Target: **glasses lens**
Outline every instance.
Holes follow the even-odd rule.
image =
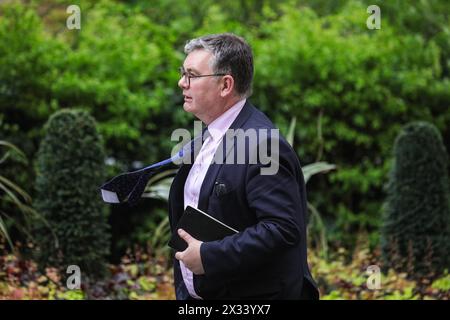
[[[184,69],[185,68],[181,67],[179,68],[180,78],[183,78],[184,76],[184,80],[188,87],[190,86],[190,78],[188,74]]]

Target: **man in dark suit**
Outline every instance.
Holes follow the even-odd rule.
[[[177,232],[188,244],[187,250],[175,253],[174,268],[175,287],[177,299],[318,299],[318,291],[307,265],[306,212],[306,197],[305,184],[297,155],[268,118],[246,100],[250,96],[253,73],[253,59],[251,49],[243,39],[232,34],[207,35],[190,41],[185,46],[186,58],[181,69],[180,87],[183,91],[185,111],[190,112],[207,125],[200,150],[195,156],[193,163],[181,166],[172,184],[169,199],[169,209],[172,232]],[[182,230],[175,230],[178,221],[187,205],[199,208],[240,232],[217,241],[201,242]],[[270,162],[264,161],[262,150],[270,155]]]

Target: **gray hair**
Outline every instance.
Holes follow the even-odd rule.
[[[253,57],[251,48],[244,39],[231,33],[223,33],[208,35],[193,39],[187,42],[184,48],[185,53],[188,54],[196,50],[202,49],[212,53],[213,57],[211,64],[212,69],[214,73],[223,73],[230,74],[233,78],[235,82],[235,89],[238,94],[243,97],[248,97],[251,95],[253,74]]]

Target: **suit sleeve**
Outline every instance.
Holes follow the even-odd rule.
[[[299,175],[302,175],[297,156],[287,143],[280,140],[279,154],[278,159],[278,172],[273,175],[261,175],[261,169],[266,166],[259,164],[249,164],[246,177],[246,194],[249,207],[256,215],[258,223],[233,236],[218,241],[206,242],[201,245],[201,256],[206,275],[211,276],[235,276],[239,273],[246,273],[251,271],[274,258],[279,252],[295,245],[300,241],[301,233],[304,229],[305,203],[305,197],[300,194]]]

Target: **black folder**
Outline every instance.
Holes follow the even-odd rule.
[[[238,233],[238,231],[227,225],[217,219],[198,209],[190,206],[187,206],[183,214],[178,223],[168,244],[169,246],[177,251],[183,251],[187,248],[187,244],[178,234],[178,229],[182,229],[184,230],[196,239],[205,242],[219,240],[231,235]]]

